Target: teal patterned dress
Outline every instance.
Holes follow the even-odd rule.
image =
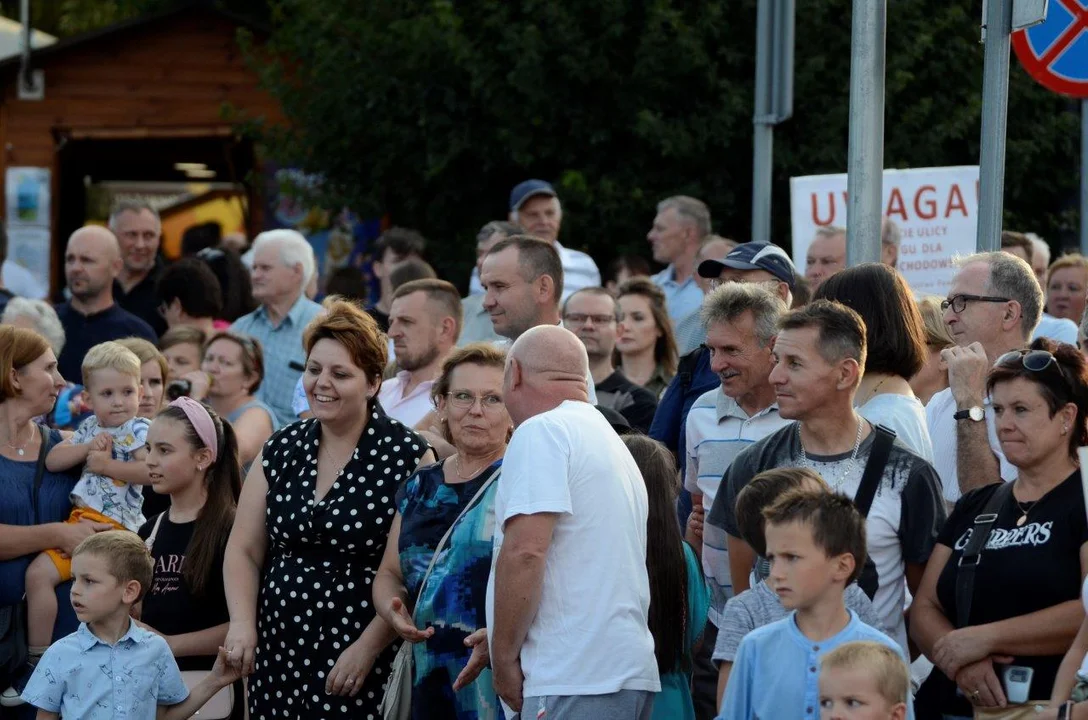
[[[486,626],[485,611],[486,588],[491,565],[492,539],[495,525],[494,504],[497,481],[493,483],[457,524],[439,556],[413,615],[418,628],[434,627],[435,633],[431,638],[414,646],[414,670],[412,700],[412,718],[419,720],[491,720],[501,716],[489,669],[485,669],[473,684],[459,692],[453,692],[453,683],[472,655],[462,641],[474,631]],[[445,483],[441,463],[421,468],[403,484],[395,499],[402,518],[399,542],[399,555],[408,597],[414,601],[435,549],[445,532],[500,464],[501,459],[472,480],[458,484]]]

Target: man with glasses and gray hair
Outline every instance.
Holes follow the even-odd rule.
[[[972,255],[957,261],[958,269],[947,297],[942,303],[944,319],[957,346],[942,350],[942,359],[948,367],[949,388],[935,394],[926,406],[927,423],[933,443],[935,467],[941,480],[945,499],[951,503],[970,490],[987,484],[1015,479],[1017,471],[1003,456],[997,438],[993,414],[985,386],[986,378],[996,359],[1006,353],[1026,346],[1041,316],[1043,301],[1042,291],[1029,264],[1021,258],[1005,252],[990,252]]]
[[[302,345],[302,335],[306,326],[321,310],[321,306],[306,297],[304,290],[315,270],[316,262],[313,250],[306,238],[296,231],[287,229],[265,231],[255,238],[252,276],[253,296],[260,304],[256,310],[240,318],[230,326],[232,331],[249,336],[260,342],[267,360],[264,379],[257,393],[258,399],[274,409],[281,427],[288,419],[295,417],[291,404],[294,389],[304,369],[306,357]]]
[[[474,342],[494,342],[503,338],[494,331],[489,312],[483,308],[484,293],[471,293],[462,299],[463,325],[458,345],[462,346]],[[522,228],[513,222],[505,221],[491,221],[484,225],[478,233],[476,239],[476,258],[475,272],[478,277],[485,257],[494,245],[505,238],[523,233]]]
[[[711,233],[711,214],[705,203],[695,198],[687,196],[672,196],[660,202],[647,239],[651,246],[654,261],[668,265],[662,271],[651,278],[665,293],[668,312],[674,326],[691,313],[698,310],[704,295],[695,281],[696,258],[701,242]]]

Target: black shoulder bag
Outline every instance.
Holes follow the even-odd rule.
[[[875,435],[854,502],[861,516],[867,518],[884,474],[891,449],[897,436],[894,431],[881,425],[873,425]],[[871,557],[867,554],[866,561],[857,582],[859,586],[871,600],[875,597],[879,581],[877,570]]]
[[[26,617],[27,613],[25,594],[23,598],[16,604],[0,608],[0,677],[7,682],[16,675],[26,662],[28,658],[27,631]],[[31,510],[32,525],[38,525],[38,507],[40,491],[44,473],[48,437],[46,429],[40,426],[41,446],[38,458],[32,487]]]
[[[959,559],[956,581],[956,628],[963,628],[968,626],[973,597],[975,572],[980,562],[981,555],[1002,506],[1012,493],[1013,482],[1001,482],[1000,486],[993,493],[980,514],[976,516],[973,522],[971,535]]]

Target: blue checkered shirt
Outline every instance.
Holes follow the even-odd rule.
[[[278,326],[273,326],[263,305],[231,324],[231,330],[251,337],[261,343],[265,367],[264,378],[255,396],[274,410],[277,417],[277,429],[297,418],[292,409],[293,392],[305,365],[306,356],[302,344],[302,335],[305,328],[321,310],[320,305],[301,295]]]

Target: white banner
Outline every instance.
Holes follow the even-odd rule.
[[[954,272],[953,257],[975,253],[979,170],[976,165],[955,167],[885,170],[883,176],[884,216],[896,223],[902,233],[897,266],[916,295],[946,295]],[[832,225],[845,227],[847,223],[847,174],[791,177],[791,208],[793,259],[799,272],[804,273],[808,247],[818,227]]]

